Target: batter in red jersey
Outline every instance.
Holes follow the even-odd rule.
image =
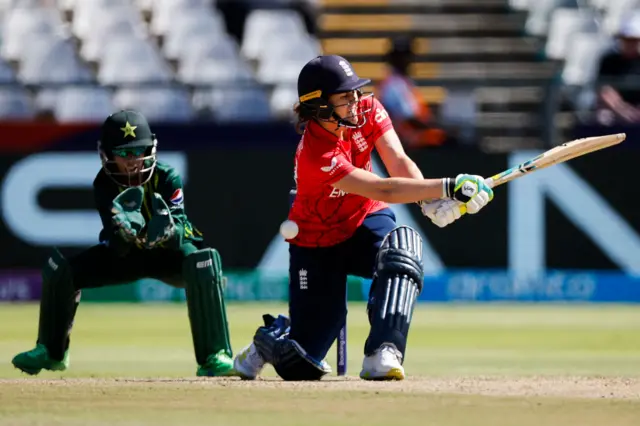
[[[375,146],[375,141],[393,127],[391,122],[379,101],[370,96],[363,99],[360,104],[364,112],[364,125],[359,128],[346,128],[341,137],[337,136],[314,121],[309,122],[296,152],[295,167],[297,194],[289,216],[299,227],[299,233],[291,242],[299,246],[314,247],[332,246],[349,238],[369,214],[386,208],[387,204],[381,201],[370,199],[354,193],[348,193],[333,186],[337,182],[357,168],[371,172],[371,153]]]
[[[347,60],[339,56],[329,55],[316,57],[304,66],[298,78],[299,102],[295,109],[299,119],[298,128],[302,136],[295,155],[294,173],[296,188],[289,219],[297,224],[299,232],[289,243],[289,316],[263,315],[265,325],[258,328],[252,343],[239,352],[234,362],[235,371],[245,378],[254,379],[268,362],[284,380],[318,380],[332,370],[324,358],[346,320],[347,308],[345,301],[347,275],[372,278],[367,312],[371,328],[364,346],[364,357],[360,377],[369,380],[405,379],[404,362],[408,335],[414,304],[423,287],[422,238],[413,228],[398,225],[389,203],[418,203],[424,215],[439,227],[444,227],[461,217],[460,210],[464,204],[468,213],[475,214],[493,198],[493,192],[479,175],[460,174],[453,178],[425,179],[415,163],[406,155],[384,107],[371,95],[360,90],[371,81],[358,77]],[[371,151],[377,150],[390,177],[384,178],[372,173]]]

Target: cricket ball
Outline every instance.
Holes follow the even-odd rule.
[[[297,224],[293,221],[289,220],[285,220],[280,226],[280,234],[286,239],[292,239],[296,237],[299,231],[299,228]]]

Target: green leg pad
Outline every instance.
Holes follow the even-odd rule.
[[[37,343],[45,346],[51,359],[61,361],[65,358],[65,353],[69,347],[71,331],[78,304],[80,300],[81,292],[74,289],[72,278],[72,272],[67,261],[58,251],[54,250],[53,254],[47,261],[42,273],[42,292],[40,304],[38,339]]]
[[[202,249],[186,256],[183,265],[183,271],[189,316],[196,358],[199,365],[205,365],[209,356],[224,350],[231,358],[232,354],[229,336],[224,296],[222,271],[220,255],[215,249]]]

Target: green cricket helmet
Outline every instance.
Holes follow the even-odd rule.
[[[122,110],[109,116],[102,125],[101,137],[97,144],[102,163],[102,167],[107,175],[120,186],[128,187],[144,185],[152,176],[157,163],[156,152],[157,142],[156,135],[152,133],[146,119],[140,112],[131,110]]]

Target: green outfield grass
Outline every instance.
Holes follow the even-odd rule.
[[[268,369],[264,381],[244,382],[234,379],[194,379],[195,363],[185,304],[87,304],[80,305],[72,338],[71,369],[63,373],[45,372],[35,378],[21,374],[9,364],[13,354],[33,347],[37,330],[37,305],[0,305],[0,424],[110,424],[167,424],[340,425],[416,424],[427,425],[640,425],[640,306],[502,305],[420,305],[415,311],[405,366],[410,379],[399,383],[369,383],[357,379],[368,328],[364,304],[351,303],[349,321],[349,378],[332,377],[321,383],[283,383]],[[237,304],[228,307],[234,351],[249,342],[264,312],[286,312],[284,304]],[[335,349],[331,350],[328,360],[335,369]]]

